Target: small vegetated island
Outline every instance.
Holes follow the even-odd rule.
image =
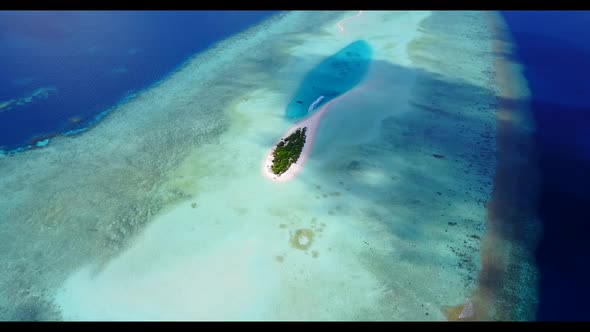
[[[279,175],[287,171],[292,164],[297,162],[302,152],[306,139],[306,127],[298,128],[298,129],[290,135],[282,139],[276,146],[273,152],[273,159],[271,169],[274,174]]]

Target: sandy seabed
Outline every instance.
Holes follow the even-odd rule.
[[[485,235],[486,203],[491,194],[495,165],[496,97],[492,35],[483,12],[377,12],[365,11],[339,28],[338,22],[356,12],[296,12],[279,15],[198,55],[173,75],[124,104],[92,130],[76,138],[55,138],[48,147],[0,158],[0,248],[6,253],[0,259],[5,271],[0,274],[0,319],[128,320],[446,320],[443,307],[465,302],[476,288],[480,262],[480,240]],[[356,88],[330,102],[309,118],[314,134],[296,178],[278,185],[261,174],[261,164],[271,148],[294,124],[285,118],[285,108],[305,73],[327,57],[360,38],[371,45],[374,56],[367,76]]]

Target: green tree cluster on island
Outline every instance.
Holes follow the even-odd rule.
[[[275,174],[279,175],[288,170],[290,166],[298,160],[306,140],[306,127],[299,128],[293,133],[279,142],[276,147],[273,153],[273,165],[270,167]]]

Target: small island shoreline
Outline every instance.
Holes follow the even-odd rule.
[[[275,182],[286,182],[291,180],[297,176],[302,170],[306,160],[310,156],[314,141],[316,132],[322,117],[335,100],[342,98],[345,94],[326,103],[321,109],[307,118],[297,123],[288,130],[273,146],[267,154],[264,163],[262,173],[265,177]],[[287,170],[279,175],[275,174],[272,170],[275,149],[280,142],[294,133],[299,129],[303,129],[304,127],[306,130],[306,139],[300,155],[297,161],[291,164]],[[319,97],[318,100],[322,101]]]

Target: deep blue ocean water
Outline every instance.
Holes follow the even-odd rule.
[[[113,106],[163,78],[177,68],[192,55],[209,47],[214,43],[245,29],[273,15],[277,11],[111,11],[13,12],[0,12],[0,148],[6,151],[36,143],[54,135],[78,130],[94,123]]]
[[[537,249],[536,259],[540,274],[540,303],[537,320],[588,320],[590,316],[590,93],[590,38],[585,37],[590,33],[590,11],[562,12],[544,11],[524,12],[510,11],[503,13],[518,47],[520,60],[526,65],[525,75],[532,93],[532,109],[537,130],[535,137],[540,173],[540,197],[538,213],[543,225],[543,237]]]

